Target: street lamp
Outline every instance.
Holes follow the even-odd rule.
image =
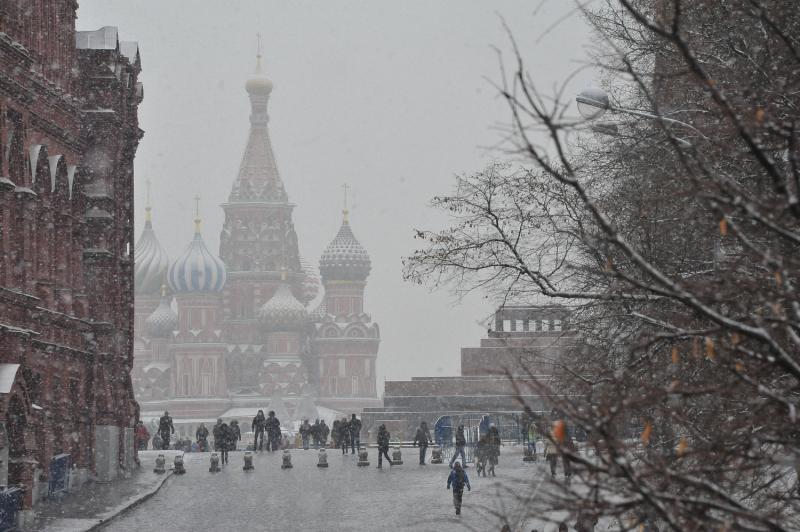
[[[583,90],[576,98],[578,111],[583,118],[587,120],[595,120],[601,117],[607,111],[614,113],[622,113],[648,119],[661,121],[668,124],[675,125],[691,130],[700,136],[704,139],[709,140],[706,136],[692,125],[685,122],[662,116],[624,108],[612,105],[606,92],[602,89],[594,87]]]

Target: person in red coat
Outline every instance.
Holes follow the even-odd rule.
[[[150,433],[144,425],[142,421],[138,421],[135,428],[135,434],[136,446],[138,450],[146,450],[147,448],[150,437]]]

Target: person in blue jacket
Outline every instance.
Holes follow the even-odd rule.
[[[447,489],[450,490],[452,485],[454,507],[456,515],[460,515],[464,488],[466,486],[467,490],[472,491],[466,471],[462,467],[460,462],[456,461],[447,481]]]

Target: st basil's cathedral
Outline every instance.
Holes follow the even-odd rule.
[[[381,405],[376,392],[375,366],[380,339],[379,328],[364,311],[364,293],[371,266],[370,258],[353,233],[345,207],[341,227],[320,258],[319,272],[301,259],[288,195],[277,168],[268,130],[268,101],[274,84],[263,76],[259,54],[255,77],[245,82],[251,105],[249,136],[239,170],[226,203],[221,204],[225,214],[218,257],[205,245],[199,211],[195,221],[194,234],[186,249],[172,261],[157,239],[148,198],[145,228],[135,246],[135,347],[133,382],[143,421],[150,424],[168,409],[180,434],[191,437],[199,423],[212,423],[218,418],[237,420],[247,428],[258,409],[274,409],[286,426],[303,418],[327,419]]]

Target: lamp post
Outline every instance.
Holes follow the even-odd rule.
[[[579,94],[576,98],[577,106],[579,114],[585,119],[589,121],[598,119],[604,115],[607,110],[613,113],[621,113],[651,120],[657,120],[672,125],[676,125],[690,130],[694,132],[704,139],[709,140],[706,136],[692,125],[685,122],[662,116],[635,110],[615,106],[611,103],[606,91],[595,87],[586,89]]]

